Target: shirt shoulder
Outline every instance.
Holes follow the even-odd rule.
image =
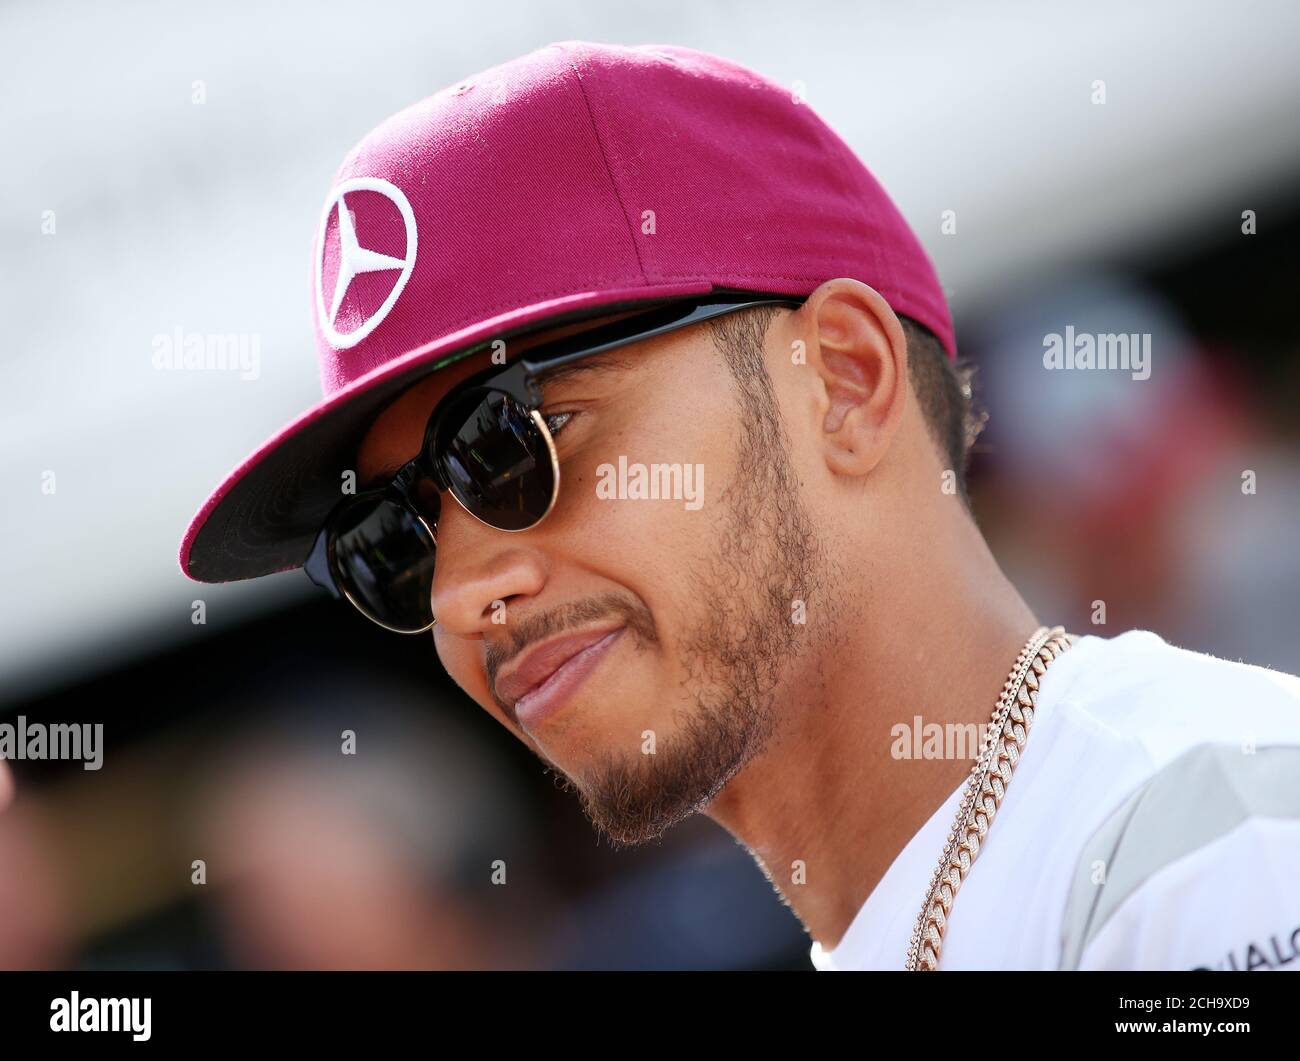
[[[1079,674],[1068,693],[1069,709],[1086,715],[1124,741],[1140,744],[1150,758],[1146,777],[1106,814],[1080,851],[1065,905],[1060,968],[1074,969],[1176,969],[1300,965],[1300,894],[1285,884],[1300,875],[1300,680],[1291,675],[1170,646],[1154,635],[1140,630],[1100,644],[1091,665]]]
[[[1224,744],[1197,745],[1155,775],[1114,811],[1081,852],[1062,924],[1062,969],[1213,969],[1300,966],[1300,894],[1292,884],[1300,875],[1300,745],[1278,745],[1248,750]]]
[[[1300,679],[1294,675],[1173,646],[1150,631],[1134,630],[1110,639],[1086,636],[1058,663],[1071,672],[1054,709],[1082,720],[1117,741],[1138,744],[1150,757],[1152,769],[1160,769],[1198,743],[1225,742],[1255,747],[1265,743],[1300,743]]]

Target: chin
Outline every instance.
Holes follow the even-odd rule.
[[[661,750],[665,737],[664,727],[649,719],[649,715],[602,698],[601,700],[568,705],[539,728],[534,735],[534,740],[566,768],[566,773],[581,771],[596,761],[624,760],[635,761],[647,756],[647,749]]]

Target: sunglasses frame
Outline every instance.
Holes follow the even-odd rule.
[[[385,629],[402,634],[422,634],[436,626],[436,619],[415,630],[393,627],[377,618],[349,592],[345,580],[335,575],[333,527],[340,514],[358,504],[390,501],[405,509],[423,529],[436,556],[436,522],[431,526],[416,500],[416,492],[423,479],[433,483],[440,494],[449,492],[463,510],[484,525],[512,534],[533,529],[550,514],[559,496],[560,470],[554,440],[539,411],[543,401],[541,378],[550,370],[645,339],[667,333],[752,306],[770,304],[801,307],[806,297],[758,294],[753,292],[716,290],[709,295],[671,302],[614,322],[532,347],[504,367],[495,365],[458,383],[431,409],[419,453],[399,469],[388,482],[341,499],[324,520],[303,567],[309,579],[338,599],[346,598],[364,617]],[[473,391],[502,393],[526,409],[547,447],[551,461],[553,486],[546,510],[527,527],[500,528],[474,513],[450,486],[434,451],[442,422],[448,412]],[[477,344],[460,354],[462,358],[492,347],[496,339]],[[619,306],[607,306],[607,312],[618,312]],[[647,303],[639,302],[628,308],[637,308]]]

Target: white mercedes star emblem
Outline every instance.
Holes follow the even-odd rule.
[[[315,281],[318,316],[322,333],[335,349],[351,348],[368,336],[388,315],[408,280],[415,264],[417,240],[414,213],[404,193],[390,182],[377,178],[353,178],[337,186],[326,201],[319,230]],[[373,191],[385,196],[395,205],[404,220],[406,232],[405,258],[392,257],[363,247],[358,239],[352,215],[345,205],[344,195],[354,191]],[[400,270],[400,274],[383,304],[354,330],[341,334],[335,327],[337,315],[351,282],[359,273]],[[337,233],[339,241],[339,266],[330,305],[326,307],[324,295],[325,238],[331,211],[337,209]]]

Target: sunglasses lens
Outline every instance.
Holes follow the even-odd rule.
[[[419,632],[433,624],[431,593],[435,555],[435,542],[425,524],[410,510],[390,500],[378,500],[354,505],[340,513],[332,529],[332,563],[335,577],[352,601],[373,620],[389,628],[405,632]]]
[[[437,444],[438,458],[451,490],[468,511],[487,524],[502,530],[522,530],[538,522],[550,508],[556,484],[551,445],[529,410],[502,391],[477,391],[468,393],[447,410]]]

